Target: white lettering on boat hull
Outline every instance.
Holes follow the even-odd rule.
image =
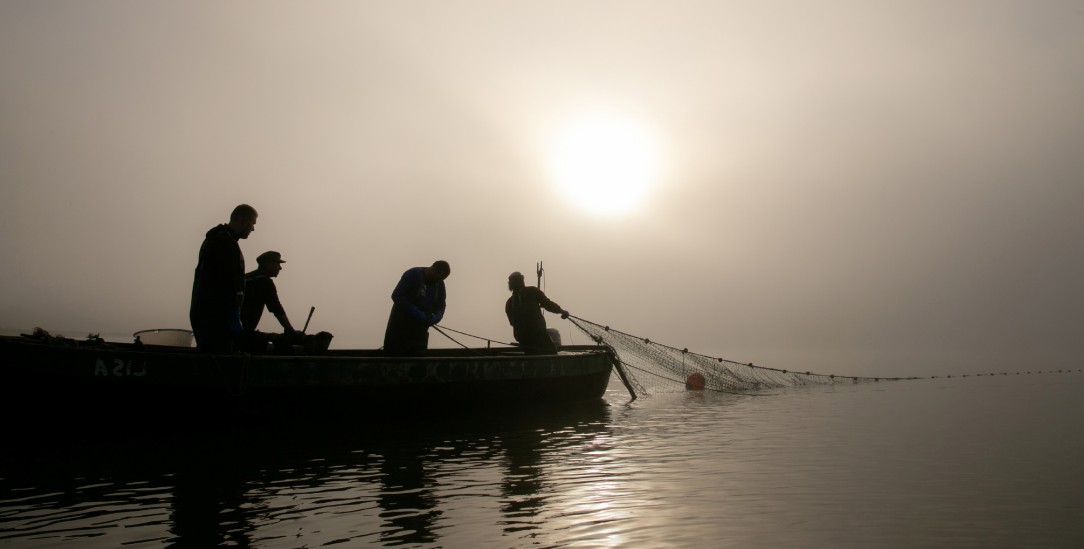
[[[108,360],[98,359],[95,364],[94,377],[142,377],[147,375],[145,362],[138,363],[134,369],[132,360],[114,359],[113,358],[111,368],[107,365]]]

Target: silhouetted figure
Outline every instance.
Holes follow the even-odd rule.
[[[274,279],[281,273],[283,260],[280,253],[275,251],[268,251],[257,257],[257,269],[245,275],[245,290],[244,299],[241,309],[241,319],[245,333],[246,347],[253,351],[263,351],[275,335],[258,331],[257,328],[265,308],[274,315],[284,330],[284,335],[300,339],[301,333],[294,329],[279,298]]]
[[[190,311],[190,320],[198,350],[216,353],[228,353],[239,349],[243,332],[240,311],[244,296],[245,274],[244,258],[238,240],[247,238],[254,230],[258,215],[254,208],[246,204],[241,204],[232,211],[228,224],[220,224],[209,230],[201,247],[194,278]]]
[[[404,272],[392,295],[393,304],[388,321],[384,341],[384,351],[391,356],[419,356],[424,354],[428,347],[428,327],[439,323],[445,313],[446,301],[446,290],[444,281],[450,274],[450,267],[447,261],[439,260],[428,267],[414,267]]]
[[[547,331],[546,322],[542,314],[541,309],[560,314],[563,318],[567,318],[569,313],[547,297],[539,288],[525,285],[524,276],[518,272],[513,272],[508,278],[508,289],[513,293],[506,302],[505,309],[509,322],[513,327],[514,337],[526,354],[555,354],[557,350]]]
[[[333,337],[328,331],[310,335],[295,329],[290,321],[278,296],[277,288],[273,279],[281,272],[284,261],[279,252],[269,251],[257,257],[258,268],[245,276],[245,296],[241,311],[241,317],[245,335],[245,347],[248,352],[259,354],[266,353],[270,343],[274,353],[281,355],[292,355],[296,354],[317,355],[327,350]],[[260,332],[257,328],[265,308],[275,316],[284,331],[279,334]]]

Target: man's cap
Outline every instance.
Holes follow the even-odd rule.
[[[519,272],[513,272],[508,277],[510,281],[514,279],[523,279],[524,275]]]
[[[282,259],[280,253],[275,251],[268,251],[259,255],[256,260],[258,264],[271,263],[285,263],[285,260]]]

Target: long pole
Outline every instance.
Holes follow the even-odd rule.
[[[312,317],[316,306],[312,306],[310,309],[309,313],[304,326],[301,332],[304,333],[307,331],[307,328]]]
[[[620,357],[612,347],[609,348],[612,354],[612,360],[619,377],[628,391],[632,399],[635,400],[637,396],[632,384],[626,371],[625,371],[623,363]]]

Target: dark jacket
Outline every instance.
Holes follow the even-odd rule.
[[[241,305],[244,297],[245,275],[244,258],[238,243],[240,237],[232,232],[226,224],[220,224],[208,231],[200,249],[198,263],[195,270],[190,311],[190,318],[194,331],[198,333],[202,330],[218,331],[228,329],[228,317],[230,309]]]
[[[442,318],[446,308],[446,290],[444,281],[428,282],[424,275],[425,267],[415,267],[405,271],[391,296],[393,303],[393,314],[399,314],[410,318],[428,326],[433,315],[437,316],[432,323],[438,323]]]
[[[523,343],[533,336],[539,337],[544,336],[548,338],[546,334],[546,323],[541,311],[542,308],[554,313],[561,313],[562,309],[559,305],[551,300],[539,289],[533,286],[528,286],[514,291],[506,302],[505,309],[509,322],[513,327],[516,340]]]
[[[393,356],[411,356],[423,354],[428,345],[428,327],[442,320],[446,307],[446,288],[443,281],[429,282],[424,278],[425,267],[415,267],[404,272],[391,295],[393,302],[386,329],[384,341],[385,352]]]

